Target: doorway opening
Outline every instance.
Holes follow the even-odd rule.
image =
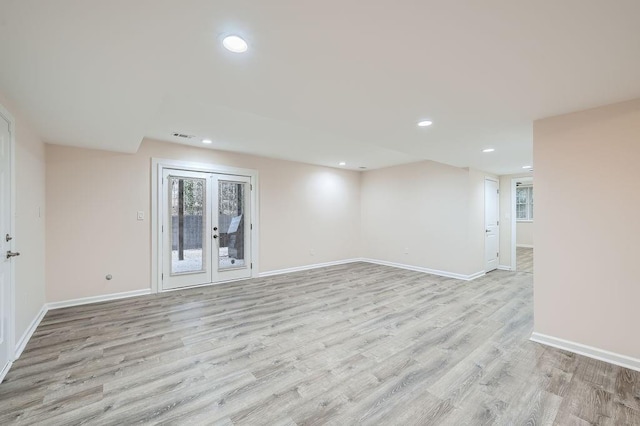
[[[156,185],[152,225],[157,229],[154,247],[156,291],[165,291],[189,287],[214,284],[250,278],[257,276],[257,172],[220,166],[187,164],[167,161],[156,161]]]
[[[534,252],[533,231],[534,209],[534,190],[533,177],[520,177],[512,179],[512,239],[511,243],[512,249],[512,270],[528,273],[533,273]]]

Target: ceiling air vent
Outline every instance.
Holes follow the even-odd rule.
[[[182,133],[176,132],[172,134],[174,135],[172,136],[187,139],[191,139],[195,137],[194,135],[190,135]]]

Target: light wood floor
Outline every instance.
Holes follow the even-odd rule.
[[[280,276],[51,311],[46,316],[21,356],[0,386],[0,424],[36,424],[53,425],[82,424],[117,425],[138,423],[187,424],[348,425],[352,424],[537,425],[640,424],[640,373],[550,348],[528,341],[532,328],[532,274],[496,271],[476,280],[465,282],[371,264],[358,263]]]
[[[521,272],[533,273],[534,250],[533,248],[517,247],[516,250],[516,271]]]

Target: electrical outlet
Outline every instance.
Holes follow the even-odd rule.
[[[409,254],[409,248],[405,248],[404,250],[404,254]]]
[[[141,221],[144,220],[144,211],[138,211],[137,214],[137,220]]]

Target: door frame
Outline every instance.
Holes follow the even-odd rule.
[[[498,219],[498,223],[496,226],[496,235],[498,243],[498,253],[500,252],[500,228],[499,224],[500,218],[500,182],[498,178],[491,177],[486,175],[483,182],[483,198],[484,202],[483,209],[483,231],[487,230],[486,229],[486,224],[487,220],[486,215],[487,200],[486,193],[486,181],[491,181],[496,183],[496,187],[498,192],[496,195],[496,202],[497,204],[496,209],[496,214]],[[483,232],[484,237],[483,242],[483,251],[484,255],[483,260],[483,269],[484,273],[491,272],[487,270],[486,243],[486,233]],[[498,254],[497,258],[497,265],[496,269],[499,269],[500,262],[500,258]]]
[[[159,249],[161,244],[162,222],[159,213],[162,209],[162,178],[164,169],[176,169],[190,171],[220,174],[244,176],[250,177],[252,186],[251,195],[251,222],[253,226],[251,232],[251,251],[252,261],[251,278],[258,278],[259,272],[259,175],[257,170],[233,167],[222,165],[156,158],[152,158],[151,221],[151,245],[152,251],[151,274],[151,293],[156,293],[173,290],[163,290],[161,276],[162,258],[163,252]],[[209,283],[198,286],[212,285]]]
[[[517,177],[513,177],[511,180],[511,202],[511,244],[510,248],[511,254],[511,263],[510,265],[511,271],[517,271],[517,229],[516,206],[516,190],[518,181],[529,181],[533,182],[533,176],[521,176]]]
[[[7,354],[8,364],[4,370],[4,366],[0,366],[0,381],[2,381],[16,358],[16,344],[15,329],[16,325],[15,288],[15,261],[10,261],[10,278],[8,286],[8,312],[7,319],[8,323],[7,338],[7,350],[10,352]],[[15,156],[15,131],[16,127],[14,118],[4,106],[0,103],[0,115],[9,122],[10,144],[10,219],[9,232],[14,237],[10,245],[11,250],[15,249],[16,234],[15,230],[16,206],[16,179]]]

